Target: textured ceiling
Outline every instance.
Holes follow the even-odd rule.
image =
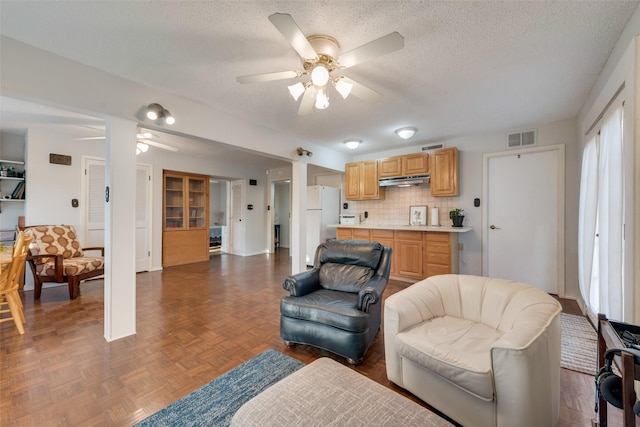
[[[358,152],[372,152],[394,148],[402,144],[420,144],[466,134],[500,130],[515,130],[576,116],[638,2],[614,1],[507,1],[503,2],[423,1],[95,1],[16,1],[0,1],[0,31],[3,35],[120,76],[197,101],[270,128],[338,150],[346,150],[341,141],[352,136],[365,140]],[[314,110],[307,116],[297,116],[298,103],[293,101],[285,87],[295,80],[240,85],[235,80],[236,76],[301,68],[298,56],[267,18],[275,12],[291,14],[305,35],[326,34],[337,38],[345,52],[396,30],[405,37],[406,48],[344,71],[345,75],[382,93],[382,101],[370,105],[354,97],[344,100],[334,91],[330,92],[331,106],[326,110]],[[392,131],[401,126],[417,126],[418,132],[410,142],[401,142]]]

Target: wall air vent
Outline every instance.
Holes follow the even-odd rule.
[[[508,149],[516,148],[529,147],[537,145],[537,133],[535,129],[534,130],[520,131],[522,132],[512,133],[508,135]]]
[[[428,146],[422,147],[421,151],[430,151],[439,149],[444,148],[444,144],[440,143],[441,144],[436,144]]]

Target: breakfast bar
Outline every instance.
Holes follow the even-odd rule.
[[[336,229],[336,238],[346,240],[353,240],[376,241],[393,249],[391,272],[391,277],[397,280],[412,282],[435,275],[457,273],[459,272],[459,234],[471,231],[470,227],[396,225],[373,224],[332,224],[328,226]]]

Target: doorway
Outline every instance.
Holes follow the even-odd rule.
[[[214,255],[228,252],[228,223],[229,201],[229,182],[221,179],[211,178],[209,187],[210,191],[209,204],[210,202],[209,210],[210,214],[209,229],[209,249],[210,255]]]
[[[490,154],[484,155],[484,186],[483,241],[483,270],[485,276],[514,280],[529,284],[552,294],[564,296],[564,145],[558,145]]]
[[[274,209],[273,213],[274,233],[273,246],[275,249],[280,248],[290,248],[290,232],[291,190],[290,179],[279,181],[273,181],[273,203]]]

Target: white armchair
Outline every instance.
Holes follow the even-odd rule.
[[[387,375],[390,381],[407,390],[459,423],[466,426],[497,426],[501,427],[556,426],[559,415],[560,360],[560,342],[561,334],[559,316],[562,307],[553,297],[538,289],[522,283],[476,276],[454,275],[431,276],[387,298],[384,309],[384,338]]]

